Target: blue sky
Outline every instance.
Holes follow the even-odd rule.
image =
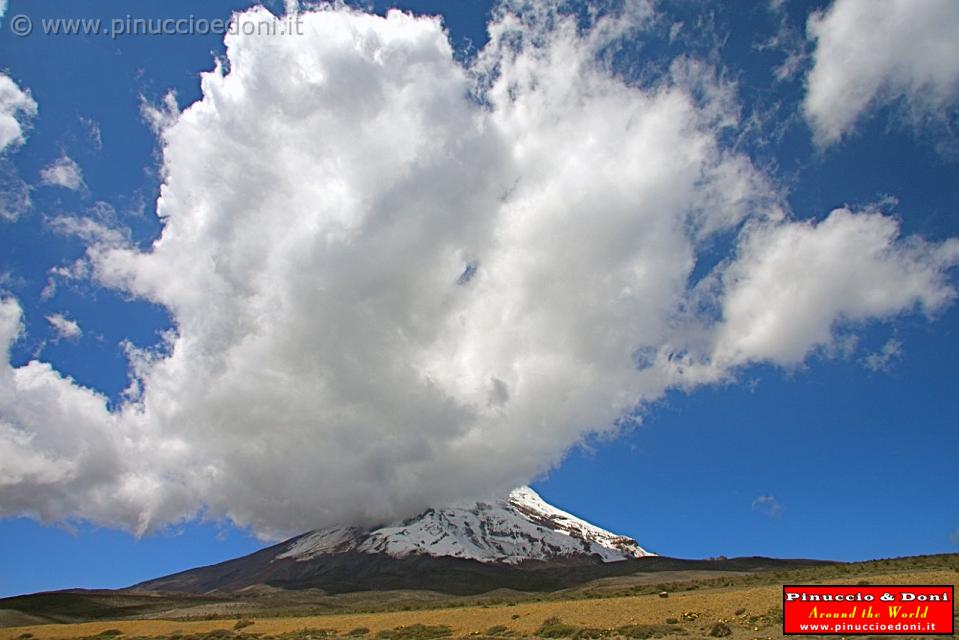
[[[425,399],[380,406],[369,393],[390,396],[388,385],[329,391],[340,416],[357,396],[374,405],[370,421],[396,410],[397,425],[327,431],[325,419],[284,414],[271,437],[270,409],[256,412],[257,446],[230,456],[209,451],[209,441],[242,440],[221,407],[243,403],[245,387],[213,371],[210,395],[223,391],[225,406],[184,398],[183,432],[168,427],[151,403],[163,398],[161,373],[173,380],[180,369],[156,365],[172,353],[191,353],[187,338],[195,334],[204,358],[215,351],[208,335],[189,331],[223,311],[223,332],[246,331],[244,297],[194,294],[188,253],[157,285],[143,260],[164,227],[155,213],[161,183],[171,180],[170,223],[190,219],[190,203],[224,202],[243,207],[244,196],[229,191],[229,178],[191,177],[220,158],[264,190],[288,180],[287,191],[312,193],[310,155],[339,134],[316,124],[312,147],[279,157],[303,160],[259,183],[256,145],[226,142],[177,121],[165,160],[157,132],[147,122],[171,90],[179,111],[204,98],[199,76],[226,55],[221,35],[53,36],[36,30],[45,17],[97,17],[109,22],[117,13],[116,3],[93,1],[10,1],[0,29],[0,70],[36,102],[36,113],[13,112],[23,131],[0,155],[3,189],[27,184],[30,203],[0,222],[0,298],[17,301],[20,334],[10,347],[10,366],[21,372],[32,361],[48,363],[59,374],[56,389],[93,389],[107,405],[92,418],[62,399],[58,409],[35,409],[53,396],[29,396],[22,383],[0,401],[0,595],[73,587],[113,587],[249,553],[263,545],[263,537],[328,522],[302,513],[330,509],[330,521],[381,517],[419,507],[420,501],[475,495],[516,480],[533,479],[544,499],[608,529],[634,536],[646,549],[678,557],[759,555],[851,560],[959,551],[958,481],[953,471],[959,450],[959,308],[949,298],[956,283],[954,243],[959,234],[958,73],[934,60],[908,59],[903,68],[885,77],[882,67],[861,69],[861,77],[877,78],[863,107],[843,120],[856,95],[840,95],[843,104],[817,111],[812,96],[828,67],[829,27],[857,17],[854,1],[818,4],[831,12],[810,19],[816,7],[808,3],[703,5],[661,2],[640,26],[598,53],[609,63],[597,77],[637,88],[632,96],[653,101],[672,88],[690,98],[698,134],[718,149],[700,168],[704,176],[715,175],[717,191],[735,189],[725,181],[728,157],[737,156],[766,181],[745,198],[747,212],[691,249],[697,259],[682,296],[694,296],[694,283],[716,275],[724,293],[706,302],[721,310],[689,321],[689,330],[647,339],[653,329],[623,328],[644,306],[624,306],[623,314],[588,316],[582,322],[609,322],[611,339],[666,356],[647,368],[650,377],[622,383],[607,350],[565,352],[548,345],[535,356],[557,357],[555,371],[588,369],[608,394],[560,394],[564,384],[583,386],[561,374],[548,378],[557,396],[525,401],[519,384],[499,372],[523,371],[524,361],[489,356],[500,345],[536,343],[536,335],[556,336],[551,346],[584,337],[553,321],[566,309],[542,286],[505,300],[542,300],[529,308],[530,317],[542,306],[550,318],[520,339],[482,315],[487,338],[467,342],[455,332],[413,352],[395,352],[428,363],[433,382],[458,403],[457,409],[436,409]],[[849,266],[850,280],[829,298],[814,291],[807,299],[823,306],[825,338],[798,320],[793,328],[792,310],[767,310],[785,329],[759,347],[725,342],[761,311],[737,315],[736,283],[765,281],[751,270],[782,265],[787,258],[763,253],[793,232],[830,229],[824,221],[833,209],[846,208],[872,239],[870,225],[898,224],[900,240],[885,238],[872,260]],[[480,353],[472,367],[493,373],[488,409],[471,424],[486,444],[467,452],[469,460],[502,456],[443,484],[444,462],[430,458],[421,448],[442,451],[444,420],[457,421],[477,401],[459,386],[465,375],[442,365],[465,353]],[[441,13],[456,54],[437,74],[470,62],[485,43],[490,3],[378,2],[371,8],[382,15],[390,5],[421,14]],[[327,258],[320,265],[351,280],[331,280],[323,291],[336,289],[340,297],[318,298],[320,305],[363,304],[351,296],[377,280],[356,266],[380,252],[395,263],[430,254],[416,235],[360,247],[362,253]],[[472,240],[480,231],[424,217],[414,229],[444,229],[443,242],[462,241],[461,254],[485,287],[488,264],[493,292],[511,288],[520,277],[496,280],[495,265],[520,265],[539,245],[519,245],[509,252]],[[527,208],[551,196],[538,172],[519,167],[515,179],[484,163],[487,141],[449,132],[467,129],[473,103],[452,107],[465,112],[436,135],[454,136],[469,151],[459,160],[489,171],[489,181],[517,185]],[[276,94],[231,95],[244,109],[220,131],[255,129],[286,108],[281,80],[264,81]],[[139,2],[128,7],[136,16],[227,18],[250,2]],[[315,352],[343,367],[320,371],[348,379],[351,351],[337,351],[332,327],[339,319],[320,310],[303,330],[318,337]],[[123,429],[164,452],[158,459],[143,445],[121,463],[106,456],[98,464],[76,452],[112,445]],[[408,462],[397,451],[416,459],[417,479],[354,469],[336,473],[336,458],[361,451],[354,460],[381,460],[398,468]],[[797,258],[798,268],[776,282],[827,266],[810,284],[842,276],[844,262],[819,259],[819,244]],[[281,459],[306,439],[315,468],[302,464],[245,474],[263,455]],[[597,282],[610,270],[616,245],[583,254],[583,282]],[[296,251],[280,243],[256,248],[257,255],[227,253],[232,246],[215,243],[210,256],[258,266],[258,257]],[[437,211],[448,205],[437,175],[430,174],[382,199],[436,192]],[[450,218],[482,217],[486,195],[466,176],[451,202],[477,192],[475,212],[441,213]],[[261,368],[304,381],[306,394],[315,388],[294,359],[264,362]],[[123,395],[131,380],[131,359],[146,358],[140,395]],[[340,153],[337,161],[376,173],[380,158]],[[520,407],[528,423],[538,417],[546,426],[539,430],[514,424],[499,404]],[[464,302],[464,317],[476,319],[503,298]],[[688,188],[695,204],[700,182],[666,183],[646,199]],[[10,21],[23,13],[32,19],[36,31],[15,37]],[[268,210],[267,224],[296,226],[297,218],[279,218],[271,202],[255,211]],[[94,471],[56,474],[99,464],[104,477],[130,464],[114,485]],[[562,139],[545,130],[536,141],[565,154]],[[612,435],[603,429],[624,415],[642,418]],[[567,273],[545,243],[546,272]],[[272,148],[298,139],[264,128]],[[409,307],[433,314],[432,302],[410,295]],[[704,66],[682,76],[676,60],[699,60]],[[524,135],[540,122],[495,125]],[[609,188],[586,202],[596,202],[598,229]],[[328,79],[335,76],[337,59],[327,48],[315,55],[328,57]],[[569,279],[568,299],[592,300]],[[391,442],[390,453],[371,449],[363,439]],[[739,211],[721,198],[706,200],[708,207]],[[649,167],[669,161],[650,147]],[[136,261],[129,280],[109,278]],[[43,480],[38,465],[49,463],[55,480]],[[689,354],[686,374],[669,364]],[[613,148],[608,153],[617,166],[630,163]],[[579,6],[583,34],[594,24]],[[367,336],[378,336],[383,323],[365,325]],[[93,231],[79,231],[78,220],[94,220]],[[384,365],[386,355],[369,355],[368,364]],[[253,283],[265,272],[240,270]],[[50,172],[58,163],[81,174]],[[785,218],[755,212],[782,208]],[[391,287],[423,282],[413,275]],[[249,229],[238,227],[225,235],[238,238]],[[419,335],[416,313],[407,335]],[[222,156],[204,153],[223,142]],[[662,313],[680,325],[675,308]],[[736,124],[716,124],[735,112]],[[806,24],[820,24],[818,41]],[[867,247],[867,240],[853,239],[852,248]],[[190,148],[202,159],[190,167]],[[64,430],[42,431],[58,420]],[[303,487],[303,497],[281,487]],[[188,378],[181,391],[201,384]],[[266,6],[281,15],[282,2]]]

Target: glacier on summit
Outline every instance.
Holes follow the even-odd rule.
[[[513,490],[506,499],[429,510],[406,520],[376,528],[340,527],[313,531],[290,540],[276,557],[305,561],[324,555],[347,552],[380,553],[399,558],[415,555],[462,558],[488,563],[518,564],[530,560],[551,560],[576,557],[597,557],[605,563],[653,555],[631,538],[607,531],[548,504],[531,488],[525,486]]]

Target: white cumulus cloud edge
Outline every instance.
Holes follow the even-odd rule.
[[[24,123],[37,114],[37,104],[28,91],[22,89],[6,74],[0,73],[0,153],[19,145],[24,141]]]
[[[28,90],[22,89],[15,81],[0,71],[0,222],[14,222],[30,207],[30,187],[20,177],[16,170],[6,157],[8,153],[18,148],[25,140],[25,130],[31,120],[37,113],[37,104]],[[0,18],[5,7],[0,6]]]
[[[807,92],[803,107],[817,143],[824,146],[837,142],[854,127],[857,121],[868,109],[902,101],[914,121],[942,117],[942,111],[959,100],[959,5],[953,0],[836,0],[826,11],[814,13],[807,22],[807,36],[815,42],[812,67],[807,78]]]
[[[756,361],[792,366],[829,346],[838,327],[920,311],[932,316],[954,300],[949,270],[959,261],[959,239],[939,243],[900,237],[896,220],[878,211],[837,209],[818,222],[790,220],[768,176],[718,140],[737,119],[736,98],[705,64],[681,58],[656,86],[634,87],[608,70],[598,54],[651,19],[651,8],[639,2],[582,30],[545,4],[528,4],[525,12],[502,7],[490,24],[491,42],[468,68],[456,59],[439,20],[393,12],[382,18],[339,6],[302,13],[304,37],[226,36],[228,63],[202,75],[202,99],[160,122],[164,181],[157,207],[163,234],[144,252],[95,220],[59,220],[59,229],[87,239],[86,269],[98,283],[168,308],[175,325],[160,349],[129,348],[132,382],[123,402],[113,409],[98,391],[80,386],[45,362],[9,365],[9,348],[22,332],[22,307],[11,297],[0,302],[0,478],[0,515],[26,515],[48,522],[80,518],[142,534],[182,519],[226,517],[268,539],[332,524],[385,522],[433,506],[502,494],[548,470],[589,433],[614,434],[668,389],[734,380],[738,368]],[[698,259],[724,245],[733,238],[729,253],[705,277],[693,279]],[[250,19],[274,19],[263,9],[253,9]]]

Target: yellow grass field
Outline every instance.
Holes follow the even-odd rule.
[[[675,593],[666,598],[649,595],[518,603],[513,605],[478,606],[375,613],[336,614],[302,617],[252,618],[253,624],[242,629],[242,633],[274,636],[306,629],[326,629],[341,635],[358,628],[367,628],[371,637],[382,631],[415,624],[449,626],[454,636],[477,636],[498,625],[506,627],[506,634],[532,637],[546,619],[557,616],[564,623],[578,627],[609,629],[638,624],[663,624],[669,619],[675,620],[680,633],[660,637],[707,637],[712,626],[721,620],[729,626],[732,638],[781,638],[781,587],[777,585],[741,587],[723,587]],[[55,624],[0,628],[0,640],[32,639],[37,640],[54,640],[95,636],[109,629],[119,630],[125,638],[199,634],[217,630],[234,630],[236,618],[198,621],[164,620],[105,621],[79,624]],[[944,569],[869,575],[871,584],[958,584],[959,574],[954,570]],[[851,579],[827,581],[833,583],[856,583],[862,576]]]

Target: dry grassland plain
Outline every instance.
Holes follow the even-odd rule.
[[[773,584],[752,586],[707,586],[700,590],[671,593],[666,598],[655,594],[553,600],[403,611],[288,617],[225,618],[210,620],[169,620],[161,619],[102,621],[79,624],[53,624],[0,628],[0,640],[60,640],[86,638],[130,640],[134,638],[181,638],[185,640],[267,639],[312,640],[328,637],[378,638],[382,640],[424,640],[448,637],[548,637],[581,640],[592,638],[708,638],[713,637],[781,639],[781,585]],[[959,584],[959,569],[948,569],[868,574],[868,581],[860,574],[850,578],[821,581],[836,584]]]

